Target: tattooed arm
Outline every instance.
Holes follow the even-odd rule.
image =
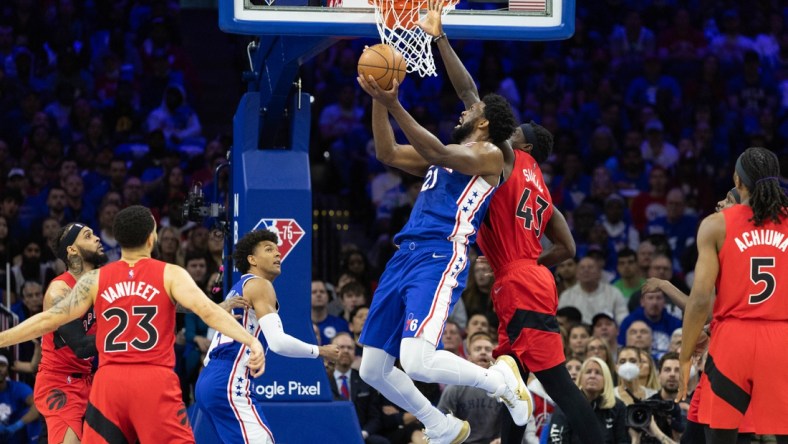
[[[93,304],[97,289],[99,270],[94,270],[83,275],[72,290],[63,298],[58,301],[49,309],[33,316],[20,324],[8,330],[0,332],[0,348],[5,347],[27,341],[52,331],[62,325],[79,318],[87,312]]]
[[[77,319],[59,327],[56,332],[55,338],[55,345],[58,349],[63,346],[63,343],[72,349],[78,358],[87,358],[97,355],[97,350],[95,344],[95,335],[88,335],[85,331],[82,319]],[[53,306],[66,297],[71,289],[64,281],[54,281],[48,286],[44,299],[43,308],[46,310]],[[69,258],[70,263],[69,267],[77,266],[81,271],[82,261],[77,255]]]

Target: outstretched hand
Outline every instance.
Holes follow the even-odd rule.
[[[222,303],[218,304],[221,308],[228,312],[232,315],[235,308],[241,308],[245,310],[252,308],[248,301],[246,301],[243,297],[239,296],[235,296],[224,300]],[[241,315],[233,315],[237,319],[241,319],[244,317]]]
[[[434,37],[438,37],[443,33],[442,26],[442,16],[444,5],[444,0],[427,0],[427,12],[423,19],[416,24],[426,33]]]
[[[658,278],[650,277],[652,278],[648,278],[642,286],[641,291],[643,294],[652,292],[661,291],[660,287],[662,280]]]
[[[398,91],[399,83],[396,78],[392,79],[392,88],[387,91],[382,89],[370,74],[365,79],[363,75],[358,75],[357,80],[362,89],[366,92],[373,98],[389,109],[395,106],[399,103],[398,98]]]

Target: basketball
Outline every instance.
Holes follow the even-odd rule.
[[[391,89],[393,85],[393,80],[395,77],[400,84],[404,78],[406,73],[406,63],[401,53],[391,46],[386,44],[377,44],[366,49],[359,58],[358,65],[358,73],[366,79],[371,75],[379,86],[385,90]]]

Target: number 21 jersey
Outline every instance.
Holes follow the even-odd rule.
[[[136,364],[159,365],[174,369],[175,361],[174,350],[175,306],[164,286],[164,271],[166,263],[148,258],[139,260],[133,267],[121,260],[102,267],[99,274],[98,290],[94,306],[97,319],[96,345],[98,350],[100,367],[112,364]]]

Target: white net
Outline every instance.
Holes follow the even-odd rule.
[[[415,72],[424,77],[437,75],[431,45],[432,37],[416,25],[419,19],[419,11],[426,8],[426,0],[369,0],[374,6],[376,23],[382,43],[390,45],[401,52],[407,64],[407,72]],[[443,11],[444,16],[449,10],[454,10],[455,1],[446,2]]]

